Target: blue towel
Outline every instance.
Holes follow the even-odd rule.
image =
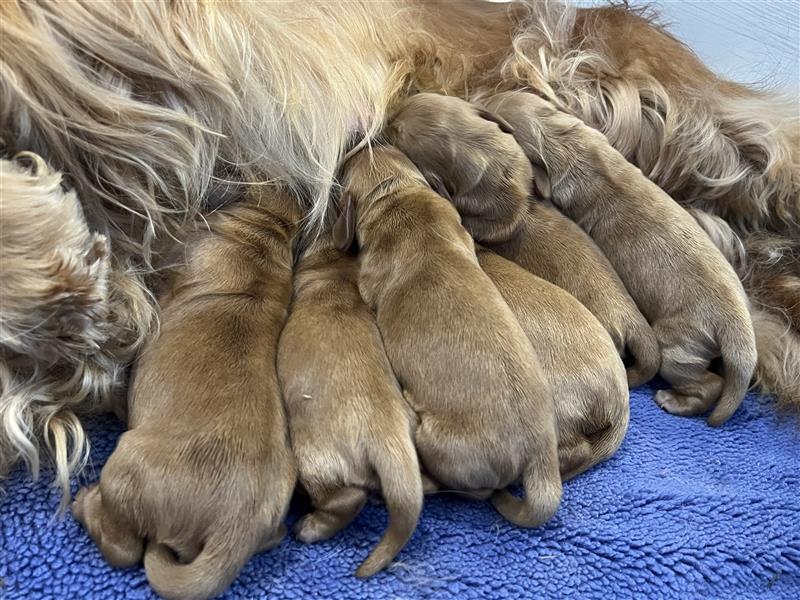
[[[568,597],[573,598],[649,597],[662,598],[800,598],[800,437],[794,423],[777,419],[767,400],[751,394],[729,424],[713,430],[701,420],[679,418],[661,412],[652,400],[653,388],[643,388],[632,393],[631,429],[616,457],[565,485],[563,502],[556,517],[539,529],[522,530],[505,523],[488,504],[441,495],[428,499],[417,532],[389,570],[363,582],[354,578],[353,571],[380,537],[386,520],[384,507],[369,504],[350,528],[329,541],[306,547],[289,537],[277,549],[253,557],[224,598],[312,598],[359,599]],[[0,599],[70,598],[154,598],[141,568],[117,570],[106,565],[85,532],[71,516],[56,520],[57,495],[45,482],[31,483],[19,471],[5,484],[6,492],[0,501]],[[93,482],[122,429],[111,417],[91,420],[88,427],[93,446],[93,466],[86,478]]]

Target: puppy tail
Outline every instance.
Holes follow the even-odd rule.
[[[755,379],[764,392],[774,395],[777,400],[779,408],[793,410],[800,416],[800,335],[779,315],[760,309],[752,310],[758,356]]]
[[[707,419],[708,424],[715,427],[724,424],[737,410],[749,388],[757,363],[757,354],[755,336],[751,319],[748,313],[745,318],[733,319],[719,330],[720,349],[724,370],[724,381],[719,401]],[[747,323],[742,328],[736,323]]]
[[[633,365],[626,370],[629,388],[633,388],[648,382],[658,373],[661,362],[661,354],[657,339],[651,327],[642,317],[641,322],[637,324],[629,334],[626,343],[626,348],[634,361]]]
[[[395,557],[405,545],[416,528],[423,505],[423,489],[419,463],[416,451],[410,435],[400,435],[376,440],[379,450],[371,459],[380,481],[389,516],[389,524],[382,538],[370,554],[358,568],[355,574],[360,578],[370,577],[385,568]]]
[[[508,521],[519,527],[536,527],[546,522],[556,513],[561,500],[562,488],[560,472],[556,449],[552,448],[552,456],[536,456],[527,466],[522,479],[525,495],[525,499],[519,499],[506,490],[497,490],[490,496],[490,501],[496,510]]]
[[[151,585],[158,595],[168,600],[204,600],[218,596],[228,587],[255,550],[254,544],[242,543],[241,537],[235,530],[227,529],[207,540],[199,555],[189,563],[180,562],[171,549],[162,543],[152,542],[148,544],[144,557],[144,565],[147,578]]]

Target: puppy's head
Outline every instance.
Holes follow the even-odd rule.
[[[0,350],[14,354],[30,355],[45,361],[56,361],[61,358],[75,359],[75,355],[87,356],[96,352],[107,337],[107,283],[109,268],[109,247],[104,236],[90,232],[75,192],[66,192],[61,185],[61,175],[51,170],[38,155],[23,152],[13,160],[0,160],[0,213],[3,217],[0,235],[0,271],[3,275],[0,285]]]
[[[413,96],[404,103],[388,126],[386,132],[387,137],[409,156],[437,192],[451,200],[462,215],[464,225],[477,240],[487,243],[504,242],[515,230],[523,215],[531,188],[532,176],[531,167],[524,153],[513,137],[513,128],[505,119],[485,109],[456,98],[425,93]]]
[[[407,156],[394,147],[386,145],[360,151],[345,162],[342,168],[341,177],[343,192],[338,204],[338,211],[333,228],[333,237],[336,247],[342,250],[350,249],[355,237],[355,229],[358,210],[362,210],[375,201],[398,189],[408,187],[420,187],[429,188],[428,184],[420,172]]]
[[[515,91],[501,93],[481,99],[480,106],[506,120],[514,129],[514,137],[531,163],[535,191],[544,199],[549,200],[552,194],[551,177],[557,177],[570,161],[569,151],[566,144],[547,144],[547,138],[566,139],[579,123],[576,118],[560,111],[550,102],[532,93]]]

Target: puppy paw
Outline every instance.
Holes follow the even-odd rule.
[[[655,400],[658,406],[667,412],[674,415],[690,417],[704,414],[709,411],[714,402],[695,396],[684,395],[672,390],[659,390],[655,396]]]
[[[309,544],[321,541],[328,539],[332,535],[327,525],[323,523],[312,514],[310,514],[301,518],[294,526],[294,532],[296,539],[304,543]]]

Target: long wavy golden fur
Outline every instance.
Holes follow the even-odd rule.
[[[85,461],[87,444],[77,415],[106,404],[116,391],[124,389],[127,368],[143,338],[158,325],[152,292],[169,250],[180,244],[187,226],[224,203],[230,189],[280,179],[307,207],[309,228],[321,223],[343,153],[376,138],[395,103],[410,91],[429,90],[469,98],[498,89],[530,87],[604,132],[613,144],[676,199],[724,217],[743,235],[767,231],[779,241],[797,233],[800,216],[799,120],[773,96],[717,79],[690,51],[647,18],[624,7],[578,10],[554,1],[519,1],[508,5],[438,0],[235,2],[190,1],[97,3],[90,0],[10,0],[0,3],[0,136],[7,145],[7,159],[19,152],[35,153],[50,171],[63,173],[63,186],[79,200],[84,218],[75,222],[85,236],[103,236],[110,245],[102,319],[97,321],[106,342],[82,345],[80,352],[55,352],[55,359],[38,351],[46,318],[38,324],[11,323],[0,338],[0,475],[22,460],[35,475],[43,449],[53,458],[62,489]],[[27,202],[31,195],[14,191],[21,170],[8,164],[0,173],[3,219]],[[26,297],[28,285],[2,280],[2,298]],[[41,235],[59,239],[46,217],[41,219]],[[11,238],[5,230],[0,238],[2,260]],[[17,316],[3,304],[0,318],[13,321]],[[21,249],[32,256],[43,250],[32,242]],[[58,347],[64,340],[56,334],[49,342]],[[800,277],[789,264],[787,278]],[[53,298],[40,297],[42,309]]]

